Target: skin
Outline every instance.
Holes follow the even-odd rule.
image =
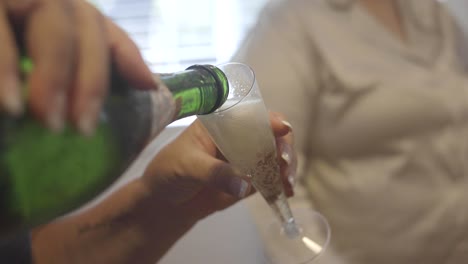
[[[34,259],[37,264],[50,263],[155,263],[170,249],[173,244],[201,219],[217,211],[222,210],[232,205],[248,194],[253,192],[250,186],[245,194],[239,194],[239,188],[232,188],[234,179],[247,179],[225,161],[203,127],[199,122],[195,122],[174,141],[164,148],[154,159],[147,168],[143,176],[123,187],[97,206],[79,215],[57,221],[48,225],[35,229],[32,234]],[[280,116],[271,114],[271,123],[279,146],[291,146],[292,134],[290,128],[283,123]],[[296,168],[281,159],[280,164],[283,178],[286,179],[287,172]],[[291,196],[293,187],[285,180],[285,187]],[[296,159],[294,152],[288,152],[291,158],[294,165]]]
[[[245,192],[240,192],[240,182],[249,180],[224,160],[200,123],[196,122],[155,157],[142,176],[124,186],[99,204],[77,215],[70,216],[36,228],[31,232],[34,263],[154,263],[162,257],[176,241],[198,221],[210,214],[228,207],[254,191],[248,184]],[[91,135],[95,129],[97,118],[103,99],[107,92],[109,69],[111,62],[115,64],[119,72],[135,87],[145,89],[157,89],[160,81],[153,76],[145,64],[136,46],[123,31],[87,2],[79,0],[0,0],[0,110],[13,115],[30,113],[53,131],[60,132],[66,122],[71,122],[82,134]],[[295,174],[296,158],[293,150],[291,129],[280,114],[271,114],[271,124],[276,137],[279,155],[289,157],[279,161],[287,195],[292,195],[292,188],[287,179]],[[33,59],[34,70],[26,79],[29,91],[27,101],[22,96],[18,64],[19,57],[26,54]]]
[[[93,133],[102,101],[107,92],[110,61],[114,62],[121,73],[138,88],[157,89],[158,84],[145,64],[136,46],[123,31],[86,1],[76,0],[0,0],[0,40],[2,44],[0,51],[0,108],[13,115],[20,115],[27,109],[53,131],[59,132],[67,121],[72,123],[84,134],[88,135]],[[27,103],[22,99],[20,87],[22,83],[19,78],[18,65],[19,55],[28,54],[34,62],[34,70],[25,81],[29,88],[29,97]]]

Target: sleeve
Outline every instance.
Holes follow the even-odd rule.
[[[312,120],[312,107],[317,88],[317,83],[313,40],[307,32],[306,26],[300,19],[300,7],[293,4],[299,1],[270,1],[259,15],[257,23],[251,30],[240,49],[231,60],[244,63],[252,67],[254,71],[267,108],[285,114],[294,129],[295,137],[295,147],[298,152],[300,164],[304,154],[307,150],[307,139],[310,135],[309,126]]]
[[[9,238],[0,240],[0,263],[10,264],[31,264],[32,260],[31,241],[29,232],[25,232],[14,236]]]

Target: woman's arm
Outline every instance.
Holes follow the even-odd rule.
[[[196,122],[161,151],[149,165],[144,175],[125,186],[96,206],[78,215],[59,220],[34,230],[32,234],[33,255],[36,264],[46,263],[50,264],[57,263],[154,263],[162,257],[178,239],[190,229],[196,222],[212,213],[230,206],[249,193],[250,187],[243,191],[242,184],[247,179],[220,157],[215,146],[200,123]],[[281,121],[280,116],[272,116],[272,125],[281,149],[291,141],[290,128]],[[283,175],[289,170],[286,162],[280,162]],[[293,153],[289,153],[293,158]]]

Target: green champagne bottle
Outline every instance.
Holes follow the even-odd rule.
[[[165,85],[154,91],[143,91],[132,88],[116,71],[112,70],[110,91],[104,103],[99,124],[93,136],[89,137],[83,136],[69,127],[59,134],[50,132],[27,113],[19,119],[3,114],[0,119],[0,235],[17,230],[28,228],[48,221],[69,212],[93,198],[118,178],[136,157],[150,139],[154,137],[167,125],[173,121],[187,116],[211,113],[224,103],[229,92],[228,81],[225,75],[219,68],[209,65],[195,65],[182,72],[159,75]],[[32,70],[32,62],[26,58],[21,61],[21,70],[25,75]]]

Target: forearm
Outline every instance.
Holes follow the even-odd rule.
[[[179,238],[193,226],[194,222],[182,217],[175,216],[176,211],[163,204],[154,201],[140,181],[136,180],[118,191],[97,206],[79,215],[57,221],[33,231],[33,253],[36,264],[49,263],[154,263],[164,255],[175,242]]]

